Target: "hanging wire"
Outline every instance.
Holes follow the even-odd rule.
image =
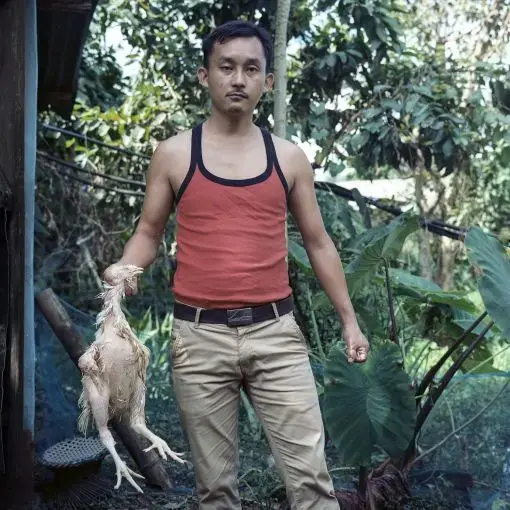
[[[140,191],[124,190],[126,189],[115,188],[92,182],[86,179],[81,178],[66,171],[63,166],[53,166],[45,163],[45,167],[64,176],[70,179],[90,186],[93,188],[97,188],[116,193],[125,195],[132,196],[144,197],[144,193]]]
[[[49,131],[58,132],[62,134],[104,147],[123,154],[140,158],[147,160],[151,160],[150,156],[127,149],[103,142],[100,140],[92,138],[77,132],[46,124],[44,123],[40,123],[39,126]]]
[[[62,166],[73,170],[80,173],[84,173],[101,177],[105,179],[113,181],[130,185],[139,186],[145,188],[146,186],[145,182],[109,175],[103,173],[82,168],[75,164],[56,157],[44,152],[38,150],[37,155],[45,159],[49,160],[58,164]]]
[[[420,216],[420,223],[422,227],[427,229],[432,233],[458,240],[462,238],[468,230],[464,227],[460,227],[445,223],[439,220],[430,220]],[[355,201],[353,191],[333,183],[321,181],[315,181],[315,187],[318,189],[331,192],[335,195],[351,201]],[[381,203],[380,200],[362,196],[363,200],[368,204],[396,216],[402,215],[404,211],[397,207]]]

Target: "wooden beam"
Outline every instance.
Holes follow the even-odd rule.
[[[0,295],[0,310],[8,310],[2,318],[6,333],[5,366],[0,368],[3,372],[3,401],[2,406],[3,450],[5,462],[5,472],[0,482],[6,483],[8,490],[1,492],[10,498],[7,509],[31,500],[33,488],[33,461],[31,432],[24,430],[24,281],[25,249],[24,176],[24,126],[26,1],[4,0],[0,5],[0,47],[2,51],[0,61],[0,122],[0,171],[12,194],[12,211],[2,213],[7,222],[2,227],[0,234],[5,236],[4,243],[7,253],[0,253],[0,258],[6,257],[8,268],[7,291]]]
[[[38,0],[38,8],[41,10],[49,10],[63,12],[90,12],[94,8],[97,1],[87,0]]]

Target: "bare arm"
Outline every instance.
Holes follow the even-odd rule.
[[[174,200],[174,194],[170,183],[168,169],[171,162],[171,155],[166,141],[158,146],[154,153],[149,166],[147,180],[147,184],[141,216],[137,226],[135,232],[126,244],[124,250],[123,255],[119,263],[136,265],[144,269],[155,261],[157,252]]]
[[[289,160],[295,176],[289,199],[290,210],[296,220],[302,235],[304,245],[314,272],[341,319],[344,329],[344,337],[347,344],[349,357],[354,361],[365,361],[368,350],[368,342],[360,330],[352,303],[349,294],[341,259],[335,246],[324,226],[319,206],[316,198],[313,175],[313,171],[304,153],[299,148],[295,147]],[[358,353],[358,348],[365,348],[364,355]]]
[[[297,148],[292,158],[295,177],[290,196],[290,210],[297,222],[302,235],[303,241],[313,269],[323,288],[346,326],[357,322],[354,310],[349,296],[344,272],[339,254],[333,242],[325,229],[316,197],[313,176],[313,171],[305,155]]]
[[[171,165],[171,149],[168,141],[160,144],[154,153],[148,169],[147,184],[141,216],[135,231],[126,244],[121,259],[107,268],[104,273],[104,279],[111,284],[115,284],[114,267],[120,265],[134,265],[144,269],[154,262],[164,229],[174,202],[174,195],[169,178],[169,165]],[[137,281],[130,281],[126,286],[126,295],[133,295],[137,293]]]

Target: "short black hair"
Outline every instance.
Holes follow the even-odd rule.
[[[202,45],[203,53],[203,66],[208,69],[209,62],[209,58],[213,50],[214,44],[217,42],[221,44],[235,38],[246,37],[255,37],[259,39],[263,47],[266,61],[266,72],[270,72],[272,61],[272,44],[270,36],[267,30],[255,23],[241,20],[233,20],[218,26],[205,38]]]

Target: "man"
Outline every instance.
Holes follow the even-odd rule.
[[[177,230],[177,268],[172,289],[176,299],[172,337],[172,377],[183,427],[189,440],[201,510],[240,509],[237,481],[237,425],[241,386],[245,388],[263,424],[272,452],[286,485],[287,495],[292,509],[338,509],[324,455],[324,433],[314,380],[308,359],[306,343],[295,320],[287,267],[286,223],[287,207],[297,220],[313,269],[342,320],[349,361],[364,362],[370,348],[358,325],[348,293],[339,255],[323,224],[314,189],[313,172],[303,152],[291,142],[275,137],[253,125],[253,113],[263,93],[271,88],[274,76],[269,72],[272,49],[267,32],[253,24],[236,20],[216,28],[203,44],[204,62],[198,73],[199,83],[209,90],[213,112],[204,123],[162,142],[154,153],[149,169],[143,210],[136,231],[126,245],[120,264],[134,264],[145,268],[154,261],[169,213],[176,206]]]

